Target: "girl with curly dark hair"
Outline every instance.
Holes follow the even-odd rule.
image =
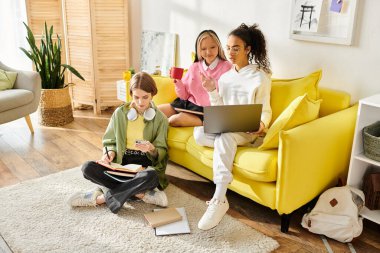
[[[220,77],[217,90],[215,81],[209,78],[203,78],[202,84],[204,88],[208,93],[211,105],[261,104],[263,105],[260,127],[258,131],[252,133],[240,132],[215,134],[205,133],[203,127],[195,127],[194,132],[194,137],[197,144],[214,148],[213,161],[213,180],[216,185],[216,189],[213,198],[207,202],[208,208],[198,224],[198,228],[205,230],[215,227],[221,220],[229,208],[228,202],[226,198],[226,193],[228,185],[233,179],[232,173],[234,157],[236,153],[237,147],[251,143],[257,139],[258,135],[262,134],[269,124],[272,116],[272,111],[270,106],[271,76],[270,64],[267,55],[265,38],[257,24],[248,26],[244,23],[229,33],[226,48],[226,54],[228,59],[235,66]]]
[[[252,60],[257,64],[258,68],[264,71],[269,74],[271,73],[269,60],[267,56],[266,43],[265,38],[263,34],[259,29],[257,24],[251,25],[253,26],[248,26],[243,23],[237,28],[230,32],[229,37],[233,36],[239,38],[244,42],[244,46],[248,51],[248,62],[252,64]],[[227,51],[234,50],[229,47],[226,48]]]

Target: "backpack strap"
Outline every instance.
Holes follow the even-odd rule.
[[[328,253],[334,253],[327,240],[325,236],[324,235],[320,235],[321,238],[324,244],[325,248],[326,248]]]
[[[356,253],[356,251],[352,244],[351,243],[347,243],[349,249],[351,253]]]
[[[327,239],[324,235],[320,235],[321,238],[328,253],[334,253],[334,252],[330,246]],[[353,243],[347,243],[347,245],[351,253],[357,253],[355,249],[352,244]]]

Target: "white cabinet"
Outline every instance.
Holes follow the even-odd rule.
[[[363,153],[363,146],[362,131],[364,127],[374,123],[375,122],[380,120],[380,94],[379,94],[360,100],[355,131],[354,140],[352,148],[351,158],[349,170],[348,175],[348,179],[347,184],[356,188],[362,189],[364,175],[368,168],[372,166],[380,170],[380,162],[367,158]],[[365,207],[361,213],[362,217],[372,221],[380,224],[380,210],[370,210]]]

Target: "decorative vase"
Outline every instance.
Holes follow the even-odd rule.
[[[69,86],[61,89],[41,89],[41,97],[39,105],[39,124],[46,126],[51,126],[55,127],[58,126],[62,126],[71,122],[74,120],[73,115],[71,100],[69,92]]]

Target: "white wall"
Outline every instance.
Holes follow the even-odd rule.
[[[4,64],[10,67],[17,69],[32,70],[32,62],[18,47],[29,48],[29,46],[26,39],[27,33],[25,28],[22,22],[27,22],[26,9],[25,4],[25,0],[0,0],[0,32],[1,36],[0,43],[0,60]]]
[[[178,65],[187,68],[191,63],[190,54],[194,49],[195,40],[199,32],[204,29],[212,29],[216,31],[224,46],[228,33],[242,22],[249,24],[258,23],[265,35],[268,43],[269,55],[272,67],[273,77],[290,78],[303,76],[319,68],[323,69],[323,75],[320,86],[347,91],[352,95],[352,103],[359,99],[380,92],[380,80],[377,80],[377,74],[380,74],[380,16],[377,12],[380,8],[380,0],[358,0],[356,27],[354,35],[354,44],[350,46],[309,42],[289,39],[289,28],[291,0],[235,0],[231,1],[217,0],[130,0],[131,53],[133,66],[138,70],[140,59],[140,35],[142,30],[149,30],[179,34]]]

